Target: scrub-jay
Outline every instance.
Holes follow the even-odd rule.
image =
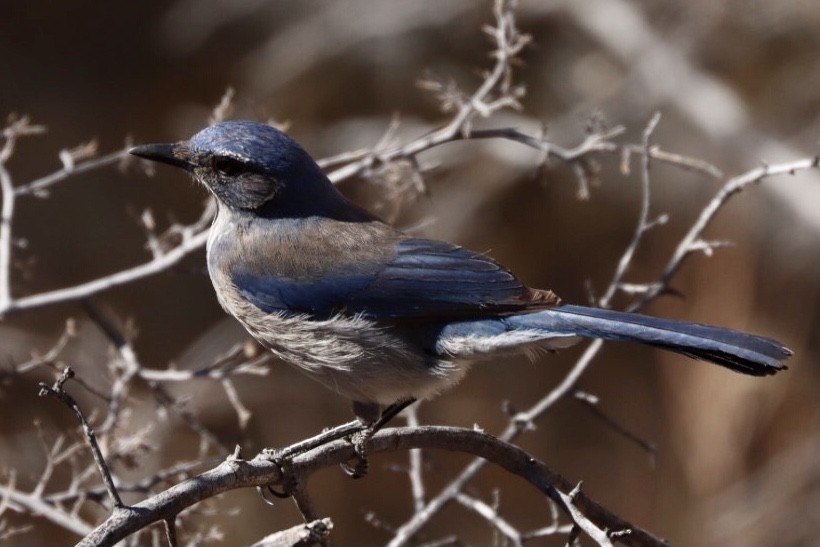
[[[354,411],[364,423],[373,423],[385,407],[430,397],[456,384],[474,361],[505,354],[566,347],[581,337],[639,342],[709,361],[744,374],[763,376],[778,372],[791,351],[776,340],[719,327],[561,303],[553,291],[528,288],[510,271],[487,256],[446,242],[407,236],[346,199],[327,178],[307,152],[283,132],[264,124],[235,120],[212,125],[187,140],[173,144],[152,144],[133,147],[130,153],[184,169],[213,193],[219,206],[207,243],[207,266],[219,302],[260,344],[324,385],[354,402]]]

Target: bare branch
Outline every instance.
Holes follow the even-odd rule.
[[[409,449],[409,468],[408,475],[410,479],[412,497],[414,506],[414,511],[420,511],[425,505],[425,500],[426,496],[423,478],[423,457],[421,449]],[[403,413],[406,419],[408,427],[416,427],[420,426],[417,413],[418,403],[409,406]]]
[[[323,518],[295,526],[291,528],[277,532],[268,536],[250,546],[253,547],[306,547],[318,544],[322,544],[329,536],[333,528],[333,524],[330,518]]]
[[[84,161],[80,163],[73,163],[74,157],[71,153],[61,154],[64,165],[62,169],[48,175],[35,180],[28,184],[20,186],[15,189],[15,195],[20,196],[33,195],[37,197],[48,197],[49,188],[74,176],[96,170],[131,158],[127,153],[130,143],[126,143],[124,148],[101,157]]]
[[[36,496],[28,494],[0,485],[0,494],[7,502],[11,508],[19,512],[25,512],[32,515],[39,515],[66,530],[79,536],[85,536],[93,532],[93,527],[83,521],[77,516],[51,504]]]
[[[632,533],[619,539],[629,545],[665,545],[661,540],[621,519],[573,488],[571,483],[519,448],[480,431],[450,427],[423,426],[416,428],[396,428],[379,431],[372,439],[369,448],[370,453],[418,448],[458,451],[482,457],[523,478],[563,507],[569,498],[574,510],[601,529],[616,530],[630,529]],[[262,454],[250,461],[230,458],[215,468],[170,488],[164,492],[130,507],[117,509],[109,519],[81,541],[78,545],[112,545],[134,532],[152,523],[163,520],[202,500],[234,489],[279,484],[286,479],[280,467],[269,455]],[[328,443],[294,457],[289,465],[289,472],[303,479],[321,469],[337,465],[354,457],[354,449],[349,442],[340,440]]]
[[[654,469],[657,453],[657,446],[653,443],[642,438],[627,429],[617,422],[603,411],[599,405],[599,398],[588,393],[577,390],[574,393],[574,398],[581,403],[597,417],[611,428],[617,433],[637,445],[649,455],[652,466]]]
[[[12,225],[15,202],[15,194],[11,176],[5,165],[12,156],[18,137],[42,133],[45,129],[41,126],[30,125],[28,117],[23,117],[12,121],[3,130],[3,137],[5,141],[0,149],[0,198],[2,198],[2,206],[0,210],[0,310],[11,301],[10,283],[12,243]]]
[[[494,6],[495,26],[484,29],[494,38],[496,48],[492,55],[495,59],[494,67],[487,73],[477,89],[467,98],[461,98],[462,93],[454,89],[450,90],[443,100],[457,106],[457,110],[446,126],[402,146],[376,154],[366,156],[328,174],[331,181],[338,182],[359,174],[373,166],[376,161],[385,164],[400,158],[410,158],[427,149],[451,141],[470,137],[472,120],[478,115],[486,117],[503,108],[519,108],[518,100],[524,90],[511,85],[511,62],[517,56],[530,40],[529,36],[519,33],[515,25],[514,10],[515,0],[496,0]],[[427,87],[441,88],[433,82],[424,82]]]
[[[599,301],[599,305],[605,308],[609,307],[612,298],[621,284],[623,278],[632,262],[635,253],[644,235],[655,224],[650,222],[649,217],[651,202],[650,159],[650,138],[660,120],[660,113],[656,113],[646,126],[643,136],[643,144],[644,150],[641,183],[641,205],[637,224],[631,240],[624,251],[617,265],[611,281],[606,292]]]
[[[478,514],[494,527],[503,536],[513,545],[519,547],[523,545],[521,534],[508,522],[502,517],[498,513],[495,509],[478,499],[460,492],[455,498],[460,504]]]
[[[771,177],[786,174],[791,175],[800,170],[817,169],[820,165],[820,156],[773,165],[765,165],[729,179],[706,206],[674,251],[671,257],[657,281],[646,293],[641,300],[630,306],[630,310],[640,309],[668,288],[670,281],[680,268],[687,256],[703,249],[702,235],[722,207],[727,203],[729,199],[749,186],[760,182]]]
[[[612,547],[612,543],[608,535],[605,530],[598,526],[591,520],[575,505],[575,501],[579,496],[582,483],[579,482],[568,494],[562,492],[558,492],[564,505],[570,514],[575,525],[581,529],[601,547]]]
[[[234,107],[233,101],[235,96],[235,91],[232,87],[228,87],[223,94],[218,104],[213,109],[209,121],[210,124],[215,124],[224,121],[230,116],[233,111]]]
[[[178,245],[161,256],[143,264],[75,286],[6,301],[4,306],[0,306],[0,317],[7,314],[67,302],[80,300],[96,294],[146,277],[166,270],[177,263],[190,254],[203,248],[207,240],[208,234],[207,230],[197,232],[184,230],[182,240]]]
[[[88,444],[108,492],[114,508],[116,509],[124,507],[116,488],[107,465],[98,444],[96,440],[96,435],[75,400],[63,390],[64,383],[74,375],[73,370],[67,367],[61,378],[57,380],[53,386],[41,383],[40,396],[50,395],[56,397],[69,407],[75,414],[80,422]]]

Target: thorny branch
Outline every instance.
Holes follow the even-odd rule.
[[[74,373],[72,369],[66,368],[62,376],[51,386],[41,383],[40,396],[50,395],[58,399],[68,406],[76,415],[80,422],[87,441],[114,508],[119,510],[123,505],[115,486],[112,477],[96,439],[96,435],[76,402],[63,388],[66,381],[73,377]]]
[[[562,506],[569,505],[585,515],[584,527],[597,528],[588,520],[606,518],[611,530],[631,529],[632,533],[625,536],[629,545],[663,545],[662,541],[620,519],[587,497],[578,489],[520,448],[477,430],[442,426],[421,426],[410,428],[394,428],[381,431],[374,436],[368,449],[374,453],[418,448],[456,451],[479,456],[521,477]],[[243,460],[231,457],[215,468],[181,483],[157,495],[113,515],[78,545],[112,545],[135,531],[179,513],[197,502],[233,489],[284,483],[287,479],[278,464],[263,453],[251,460]],[[326,444],[294,457],[287,472],[302,479],[320,470],[348,460],[354,455],[353,448],[349,442],[342,440]]]
[[[642,308],[653,299],[668,289],[672,278],[680,268],[687,257],[695,253],[702,251],[709,255],[714,248],[722,244],[713,244],[703,239],[703,233],[721,209],[731,197],[753,184],[758,183],[770,177],[781,175],[791,175],[798,171],[812,169],[817,169],[820,164],[820,156],[813,157],[775,165],[765,165],[729,179],[706,206],[674,251],[670,259],[656,282],[646,288],[646,294],[637,302],[629,307],[630,311]]]

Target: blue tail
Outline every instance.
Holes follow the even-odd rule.
[[[574,336],[636,342],[669,350],[694,358],[709,361],[741,373],[758,376],[771,375],[785,368],[783,361],[792,354],[791,350],[775,340],[730,329],[696,323],[659,318],[638,314],[572,305],[564,305],[542,311],[511,316],[501,319],[509,331],[516,331],[521,329],[541,331],[550,336]]]

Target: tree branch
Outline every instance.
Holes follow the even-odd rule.
[[[197,232],[185,232],[179,245],[160,256],[146,263],[78,285],[7,301],[4,306],[0,306],[0,317],[6,314],[43,307],[56,304],[80,300],[110,289],[121,286],[163,271],[176,264],[190,254],[204,247],[208,236],[208,229]]]
[[[573,507],[602,530],[616,531],[629,529],[630,533],[618,538],[627,545],[644,546],[660,546],[665,544],[662,540],[622,519],[575,489],[574,485],[523,450],[491,435],[472,429],[438,426],[422,426],[415,428],[393,428],[380,431],[372,439],[368,447],[369,454],[415,448],[448,450],[475,455],[497,465],[527,481],[562,507],[566,507],[567,500],[571,498]],[[234,489],[272,485],[282,485],[287,478],[268,454],[261,454],[249,461],[230,458],[215,468],[174,486],[163,492],[135,505],[115,510],[111,517],[80,542],[78,546],[113,545],[134,532],[154,523],[168,519],[203,500]],[[321,469],[333,467],[354,457],[355,453],[352,444],[343,440],[338,440],[293,457],[287,471],[301,481]]]

